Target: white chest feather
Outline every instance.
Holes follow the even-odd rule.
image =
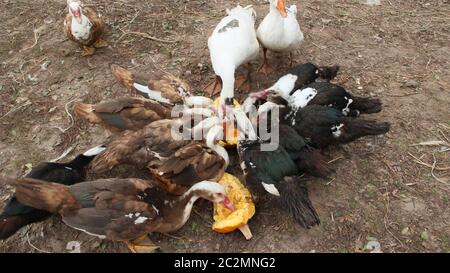
[[[263,46],[273,51],[281,52],[294,50],[298,48],[304,39],[304,35],[300,28],[299,24],[296,17],[296,13],[292,12],[288,9],[288,16],[284,19],[274,7],[261,23],[257,31],[258,40],[263,44]]]
[[[82,15],[82,22],[80,23],[74,18],[72,19],[71,28],[71,32],[74,37],[78,40],[88,40],[90,36],[92,28],[92,24],[86,16]]]
[[[308,104],[317,94],[317,90],[316,90],[312,88],[307,88],[303,90],[298,90],[288,98],[288,102],[294,110],[296,110],[304,107],[308,105]]]

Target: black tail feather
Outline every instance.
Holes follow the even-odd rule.
[[[375,121],[365,120],[362,119],[346,118],[345,123],[345,131],[339,138],[339,142],[343,143],[347,143],[355,140],[362,137],[370,135],[379,135],[386,134],[390,129],[390,123],[384,122],[379,123]]]
[[[309,198],[308,194],[308,190],[304,181],[297,177],[286,177],[283,182],[279,183],[277,186],[280,192],[280,200],[282,208],[288,212],[293,218],[297,222],[303,227],[308,229],[316,225],[320,225],[320,220],[318,215]]]
[[[354,97],[354,101],[353,102],[350,106],[351,109],[359,110],[362,113],[369,114],[381,112],[382,108],[382,104],[380,100],[378,99],[359,97]]]
[[[300,171],[307,173],[313,176],[323,178],[327,178],[334,170],[328,166],[328,164],[325,160],[324,156],[320,152],[320,151],[311,147],[304,147],[301,151],[298,158],[297,157],[296,163]]]
[[[320,77],[326,80],[330,81],[334,79],[337,75],[339,71],[340,67],[336,65],[337,66],[329,66],[331,67],[324,66],[319,68],[320,73]]]
[[[6,216],[0,216],[0,240],[5,240],[15,234],[19,230],[23,227],[33,223],[39,222],[45,220],[52,215],[45,211],[36,210],[32,209],[34,210],[22,215]]]
[[[24,220],[24,219],[19,216],[15,216],[11,217],[1,217],[0,220],[0,240],[4,240],[8,238],[14,234],[21,228],[27,224]]]

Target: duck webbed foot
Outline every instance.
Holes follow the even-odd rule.
[[[134,240],[126,242],[126,243],[128,247],[132,253],[152,253],[159,252],[160,247],[150,240],[150,238],[146,235]]]
[[[238,75],[236,78],[236,90],[247,92],[251,92],[250,79],[248,76],[242,75]]]
[[[108,46],[109,45],[107,41],[102,39],[98,39],[94,44],[94,47],[97,48],[103,48]]]
[[[274,70],[270,64],[269,64],[267,60],[266,59],[260,67],[259,66],[258,72],[263,74],[267,76],[267,75],[271,74]]]
[[[95,52],[96,51],[95,47],[90,47],[82,45],[80,47],[81,51],[81,55],[84,57],[88,56],[92,56]]]
[[[218,76],[216,76],[216,79],[212,82],[205,86],[204,90],[203,91],[208,94],[212,97],[216,95],[221,91],[222,87],[222,82],[220,77]]]

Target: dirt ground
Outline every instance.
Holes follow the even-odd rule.
[[[295,56],[295,62],[312,62],[322,65],[341,65],[341,72],[336,81],[355,94],[380,97],[384,104],[384,111],[372,117],[392,123],[392,130],[384,137],[368,137],[350,144],[324,151],[337,171],[330,180],[310,179],[311,198],[323,224],[310,230],[302,229],[269,202],[257,207],[257,214],[249,223],[255,237],[248,242],[237,232],[225,235],[217,234],[211,230],[212,206],[204,201],[198,202],[190,220],[183,229],[172,235],[153,234],[152,238],[167,252],[369,252],[365,247],[370,241],[379,242],[382,252],[450,252],[450,151],[444,144],[430,146],[414,145],[426,141],[437,140],[450,143],[450,0],[382,0],[379,6],[366,5],[364,0],[303,0],[289,2],[298,6],[298,17],[306,40]],[[73,124],[69,115],[74,100],[93,102],[126,95],[126,91],[117,84],[109,70],[109,64],[113,62],[142,73],[165,71],[186,79],[198,91],[213,77],[207,47],[207,38],[224,14],[225,9],[233,6],[235,1],[216,0],[204,1],[170,0],[163,1],[111,0],[91,1],[107,22],[107,38],[111,47],[99,50],[94,57],[82,58],[77,46],[65,38],[61,29],[65,12],[65,0],[0,0],[0,133],[0,174],[21,176],[38,163],[56,158],[69,148],[74,147],[67,160],[86,149],[100,144],[110,136],[100,127],[90,126],[76,118]],[[55,218],[23,229],[14,236],[0,244],[0,252],[67,252],[67,244],[72,241],[81,242],[81,252],[129,252],[123,244],[100,240],[69,228]],[[256,91],[268,86],[288,68],[287,56],[270,54],[270,58],[279,65],[274,75],[266,78],[254,72],[252,90]],[[241,4],[253,4],[258,14],[258,24],[269,9],[265,1],[245,0]],[[120,168],[107,175],[124,177],[143,176],[140,172],[131,168]],[[13,191],[11,187],[0,183],[0,208]],[[166,42],[150,40],[128,32],[148,33]]]

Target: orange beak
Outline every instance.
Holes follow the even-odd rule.
[[[282,16],[283,17],[287,17],[287,13],[286,9],[285,0],[278,0],[277,4],[277,8],[280,13]]]

